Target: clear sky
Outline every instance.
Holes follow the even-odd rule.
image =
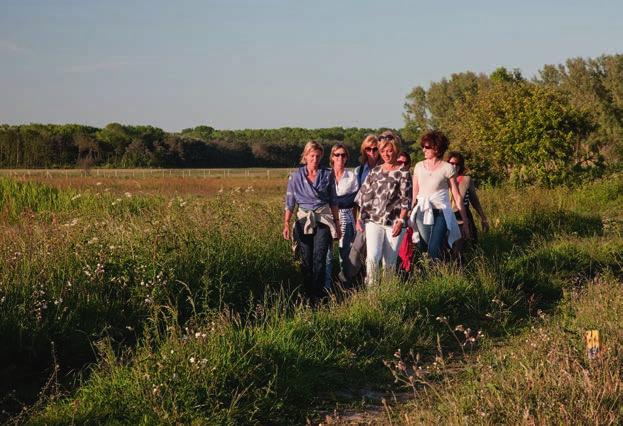
[[[623,52],[623,1],[465,1],[333,0],[329,1],[263,0],[150,1],[128,0],[0,0],[0,123],[78,123],[102,126],[113,121],[128,124],[151,124],[172,132],[202,124],[222,129],[293,127],[401,127],[404,98],[411,89],[460,71],[490,72],[497,67],[518,68],[529,78],[545,64],[562,62],[570,57],[589,57]]]

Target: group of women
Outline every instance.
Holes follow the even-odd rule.
[[[330,151],[330,168],[319,167],[325,150],[318,142],[311,141],[306,144],[301,157],[301,166],[289,176],[286,195],[283,237],[294,242],[295,251],[301,262],[306,293],[314,302],[324,297],[329,286],[332,240],[339,240],[339,257],[342,270],[347,268],[352,244],[356,237],[365,238],[365,280],[368,287],[378,283],[381,271],[394,271],[399,252],[408,257],[413,254],[404,247],[415,244],[433,260],[441,259],[447,246],[459,254],[465,241],[476,237],[476,230],[469,207],[470,202],[482,218],[482,230],[487,231],[488,224],[471,179],[465,175],[464,157],[458,152],[448,154],[448,161],[443,160],[449,144],[447,137],[440,131],[431,131],[423,135],[420,142],[424,157],[411,171],[409,154],[400,151],[400,136],[388,130],[378,135],[368,135],[361,144],[359,165],[353,172],[345,168],[350,154],[343,144],[335,144]],[[290,221],[296,213],[296,218],[292,227]],[[404,264],[409,264],[410,259],[402,259]]]

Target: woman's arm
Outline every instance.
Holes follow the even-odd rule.
[[[336,239],[341,239],[341,228],[339,218],[339,214],[338,199],[336,183],[335,175],[333,171],[331,171],[329,182],[330,188],[329,186],[330,201],[329,203],[333,218],[334,223],[336,228]]]
[[[488,232],[489,228],[489,223],[487,218],[482,207],[478,197],[476,191],[473,181],[470,181],[470,188],[469,186],[470,194],[470,201],[479,215],[481,219],[481,223],[483,232]]]
[[[339,210],[337,206],[331,206],[331,209],[335,226],[336,228],[336,240],[340,240],[342,235],[341,230],[341,228],[339,218]]]
[[[392,229],[392,236],[395,237],[397,236],[401,233],[403,226],[406,221],[408,210],[404,208],[402,209],[401,209],[399,217],[395,220]]]
[[[470,238],[469,222],[462,199],[459,192],[458,187],[457,181],[455,176],[450,176],[449,181],[451,191],[455,204],[461,216],[463,223],[462,225],[465,237],[468,239]]]
[[[395,237],[399,235],[402,230],[404,224],[405,224],[409,209],[411,208],[413,191],[412,187],[413,183],[410,173],[406,172],[404,176],[400,180],[399,186],[400,194],[400,206],[401,208],[399,216],[394,222],[392,232],[392,236]]]
[[[363,220],[366,218],[366,213],[362,207],[363,201],[363,194],[368,192],[371,190],[369,189],[371,182],[370,183],[372,173],[369,173],[363,183],[360,187],[355,198],[354,202],[355,204],[353,209],[355,221],[355,228],[357,232],[364,232]]]
[[[284,239],[289,240],[291,236],[290,233],[290,227],[289,223],[292,217],[296,204],[296,198],[294,193],[294,189],[293,172],[289,177],[287,185],[286,193],[285,202],[284,224],[282,234]]]
[[[289,223],[291,219],[292,215],[292,211],[288,210],[290,209],[285,209],[284,220],[284,225],[282,234],[284,239],[286,240],[290,240],[290,225]]]
[[[412,209],[417,203],[417,197],[419,193],[419,185],[417,177],[417,176],[414,169],[414,172],[412,178],[413,191],[412,200]]]

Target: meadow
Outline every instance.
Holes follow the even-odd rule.
[[[493,227],[468,254],[465,265],[418,263],[418,272],[405,281],[390,276],[374,291],[356,290],[340,292],[326,305],[312,310],[299,295],[300,271],[292,259],[289,244],[280,238],[284,177],[257,179],[150,176],[142,177],[64,176],[0,178],[0,393],[1,421],[36,424],[99,423],[165,424],[285,424],[323,421],[324,413],[340,407],[360,407],[364,389],[416,393],[419,406],[389,409],[382,421],[423,422],[440,419],[455,423],[516,423],[519,406],[525,422],[565,421],[557,402],[581,400],[583,386],[614,388],[612,392],[588,405],[576,404],[574,410],[590,420],[594,409],[614,423],[623,421],[620,391],[622,336],[610,319],[620,311],[623,254],[623,180],[619,174],[576,188],[481,188],[481,197]],[[583,329],[602,328],[607,356],[603,362],[615,375],[595,374],[582,355]],[[535,377],[554,377],[562,371],[569,376],[567,388],[538,387]],[[543,342],[540,326],[553,330],[548,353],[541,344],[529,351],[521,349],[522,339]],[[601,317],[582,310],[581,298],[600,301]],[[535,363],[499,356],[499,347],[521,354]],[[406,357],[410,352],[417,361],[414,370]],[[539,371],[546,359],[553,368]],[[506,400],[520,401],[502,410]],[[420,366],[427,374],[413,376]]]

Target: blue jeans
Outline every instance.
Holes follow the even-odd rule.
[[[307,294],[312,300],[316,300],[325,296],[324,285],[327,252],[333,240],[329,227],[323,224],[317,224],[315,231],[311,234],[304,234],[301,223],[296,221],[294,232],[294,238],[299,242],[299,252],[304,281],[304,289]]]
[[[351,223],[347,223],[345,229],[344,233],[339,241],[339,258],[341,271],[344,271],[344,263],[348,258],[350,251],[351,245],[354,239],[355,233],[354,225]],[[331,244],[327,253],[325,275],[325,289],[330,290],[332,289],[332,271],[333,255],[332,244]]]
[[[424,225],[423,220],[423,213],[419,212],[416,216],[416,223],[420,238],[419,245],[420,250],[425,251],[427,250],[430,257],[435,260],[440,259],[441,255],[441,250],[444,244],[447,232],[447,224],[442,210],[435,209],[433,210],[434,222],[432,225]]]

